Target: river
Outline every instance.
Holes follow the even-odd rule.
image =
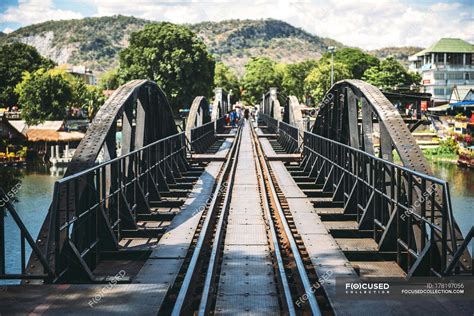
[[[57,171],[52,173],[48,167],[37,167],[35,168],[19,169],[17,177],[20,179],[22,185],[18,194],[18,200],[15,204],[15,208],[29,230],[34,239],[35,239],[43,222],[52,199],[53,183],[62,176],[62,171]],[[474,224],[473,208],[474,204],[474,169],[460,169],[456,165],[448,163],[431,163],[436,177],[449,181],[453,209],[455,217],[464,236]],[[6,249],[7,259],[6,266],[9,273],[19,273],[20,251],[19,232],[11,217],[7,216],[5,220]],[[14,270],[13,267],[19,267]]]
[[[448,181],[450,192],[453,211],[456,220],[464,236],[466,235],[474,224],[474,169],[460,168],[455,164],[444,162],[432,162],[431,165],[433,169],[434,175],[438,178]]]
[[[31,235],[35,241],[52,200],[53,186],[55,181],[63,176],[63,170],[50,171],[50,168],[45,166],[36,166],[26,168],[16,169],[15,180],[9,180],[15,183],[21,182],[21,186],[16,197],[15,208]],[[6,258],[6,273],[20,273],[20,268],[19,262],[21,262],[20,235],[19,230],[10,215],[5,218],[5,234],[6,244],[5,248]],[[26,260],[28,260],[31,249],[27,246],[27,253]]]

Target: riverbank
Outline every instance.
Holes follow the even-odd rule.
[[[444,153],[442,154],[434,154],[430,152],[426,151],[422,151],[426,159],[431,162],[441,162],[457,164],[457,163],[459,156],[456,154],[449,153],[451,154]]]
[[[430,152],[427,150],[422,150],[424,157],[431,163],[436,162],[440,162],[452,164],[457,164],[459,156],[456,154],[448,154],[444,153],[442,154],[438,154]],[[393,159],[395,163],[400,164],[401,164],[401,161],[399,156],[397,152],[395,150],[394,152]]]

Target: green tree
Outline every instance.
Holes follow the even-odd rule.
[[[224,90],[228,92],[232,91],[232,97],[234,101],[240,99],[240,84],[237,76],[234,71],[233,71],[222,62],[218,62],[215,67],[214,84],[215,87],[220,87],[224,89]]]
[[[314,60],[307,60],[302,62],[293,64],[288,64],[285,69],[282,80],[282,88],[287,95],[294,95],[299,99],[297,100],[303,101],[305,96],[304,83],[305,79],[311,71],[318,63]]]
[[[15,42],[11,44],[0,46],[0,103],[4,106],[10,107],[18,103],[18,95],[15,94],[14,90],[17,84],[22,81],[22,75],[24,71],[32,72],[40,68],[51,68],[54,64],[51,60],[43,58],[37,51],[35,48],[22,43]]]
[[[102,90],[113,90],[117,89],[120,85],[120,80],[118,68],[114,68],[114,69],[109,70],[101,75],[99,82],[99,88]]]
[[[317,65],[309,74],[304,81],[304,85],[305,91],[312,95],[316,102],[320,102],[325,94],[331,87],[331,64],[325,61],[320,61]],[[352,76],[351,72],[345,64],[337,62],[334,62],[334,82],[345,79],[351,78]]]
[[[421,80],[420,74],[411,73],[406,70],[403,65],[399,63],[394,57],[389,57],[386,59],[381,61],[379,65],[370,68],[366,70],[363,76],[363,79],[381,89],[388,91],[403,89],[409,89],[413,85],[419,85]]]
[[[120,78],[125,81],[144,78],[155,80],[165,92],[175,111],[184,106],[189,106],[196,95],[210,96],[213,84],[215,63],[213,58],[207,51],[206,45],[191,31],[187,27],[165,22],[148,24],[141,30],[131,34],[129,47],[120,52]]]
[[[73,104],[74,96],[74,92],[72,88],[67,74],[61,70],[46,70],[41,68],[32,73],[24,73],[22,82],[17,85],[15,91],[19,96],[19,102],[22,107],[22,118],[30,125],[37,124],[49,120],[61,120],[65,118],[68,107]]]
[[[71,107],[80,108],[86,110],[91,120],[99,108],[103,105],[106,99],[100,88],[96,86],[88,85],[82,80],[78,78],[69,75],[65,77],[68,81],[72,89],[73,93],[72,98],[70,104]]]
[[[379,59],[374,56],[364,52],[357,48],[340,48],[335,51],[334,56],[334,61],[342,63],[346,65],[352,74],[354,79],[361,79],[365,71],[370,68],[379,65]],[[325,53],[320,61],[325,62],[330,62],[331,58],[331,53]]]
[[[252,105],[257,103],[261,100],[263,93],[267,92],[271,86],[272,87],[281,88],[282,77],[281,72],[276,69],[276,63],[267,57],[253,57],[245,66],[245,74],[242,80],[242,85],[244,90],[242,97],[245,102]]]

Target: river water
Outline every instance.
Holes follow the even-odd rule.
[[[17,200],[14,205],[17,212],[28,229],[31,235],[35,241],[52,200],[53,186],[55,181],[63,176],[63,170],[57,170],[51,171],[49,167],[43,166],[34,166],[15,170],[16,172],[13,180],[9,180],[14,183],[21,183],[21,186],[16,197]],[[5,217],[5,233],[6,273],[20,273],[21,252],[20,243],[20,233],[15,223],[10,215]],[[27,252],[26,260],[28,260],[31,250],[28,245],[26,248]]]
[[[19,169],[14,184],[21,180],[21,187],[18,194],[18,201],[14,204],[17,211],[35,240],[52,200],[53,186],[54,182],[61,177],[63,173],[61,170],[52,172],[48,167],[38,167],[34,168]],[[449,181],[453,209],[455,217],[464,236],[466,234],[474,224],[474,169],[461,169],[454,164],[448,163],[431,163],[436,177]],[[7,260],[6,265],[8,273],[19,273],[20,251],[19,232],[11,217],[7,216],[5,219],[5,231]],[[29,257],[30,249],[28,248],[28,253],[27,258]]]
[[[431,165],[433,169],[434,175],[438,178],[448,181],[450,192],[453,212],[456,220],[464,236],[466,235],[474,224],[474,169],[460,168],[455,164],[443,162],[432,162]]]

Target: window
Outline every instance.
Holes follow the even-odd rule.
[[[470,75],[467,71],[464,75],[464,80],[470,80]]]
[[[444,53],[436,53],[435,56],[435,63],[444,63]]]
[[[444,96],[445,94],[445,89],[443,88],[434,88],[434,95],[440,96],[440,95]]]
[[[451,53],[447,54],[447,63],[451,65],[462,65],[463,63],[463,54],[461,53]]]
[[[447,79],[450,80],[463,80],[463,73],[461,72],[451,72],[447,74]]]
[[[466,54],[466,65],[471,65],[473,64],[472,59],[473,61],[473,54]]]
[[[443,72],[439,72],[434,74],[434,79],[437,80],[443,80],[446,78],[444,77],[445,73]]]

